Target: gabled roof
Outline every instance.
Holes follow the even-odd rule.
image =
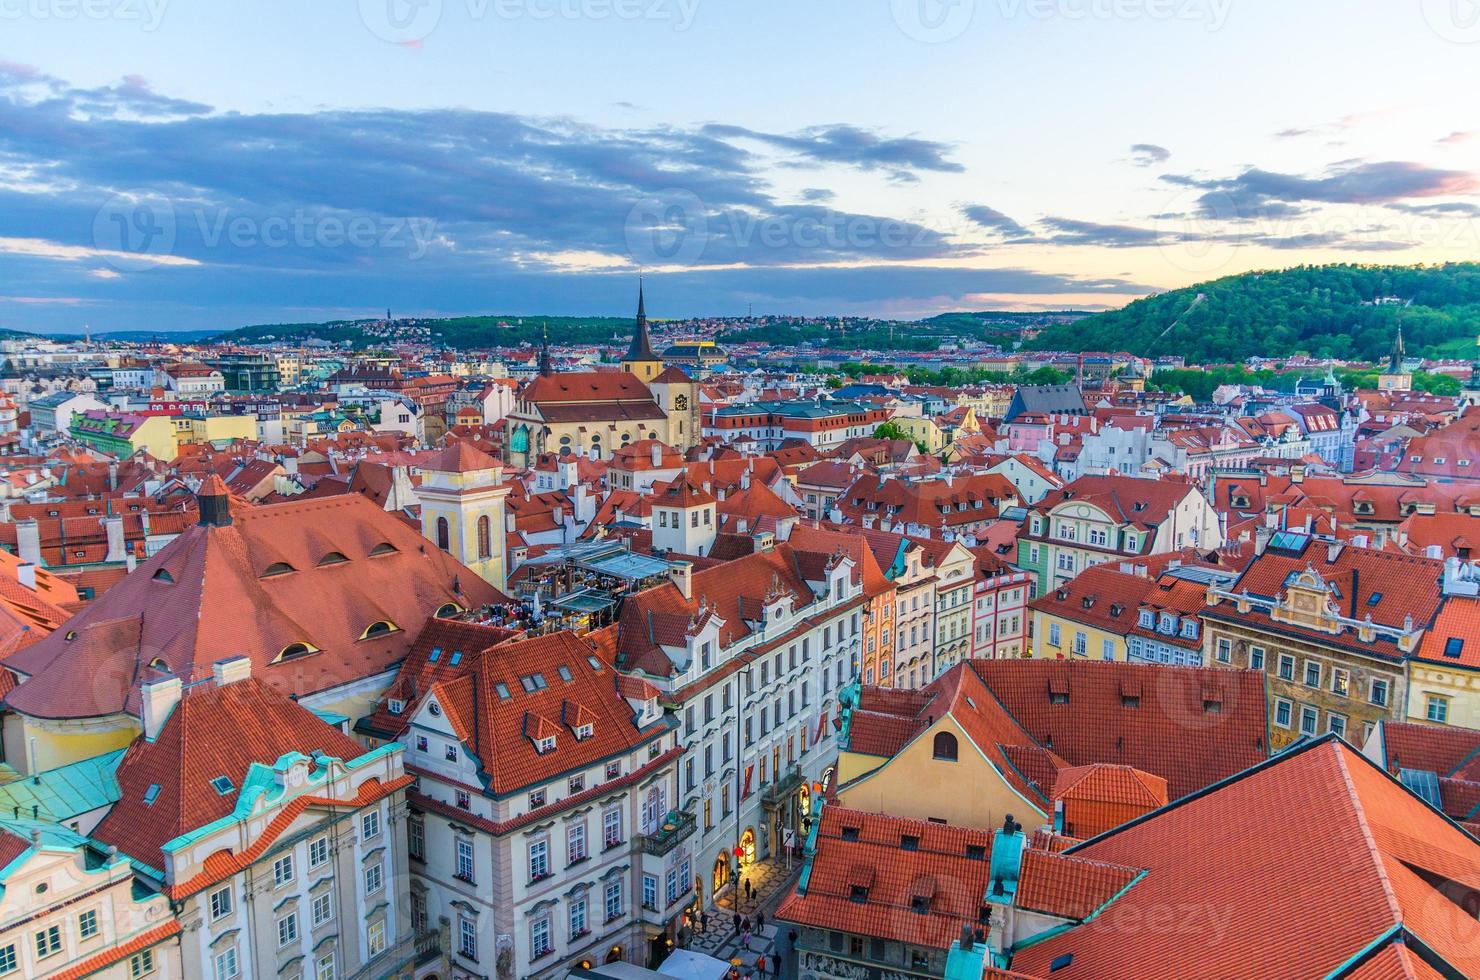
[[[992,835],[987,831],[946,825],[825,805],[816,834],[816,849],[794,891],[779,905],[775,916],[782,921],[826,929],[846,927],[847,931],[905,944],[943,950],[960,937],[963,926],[979,927],[990,882]]]
[[[461,675],[432,685],[426,700],[440,703],[460,740],[477,758],[485,786],[492,795],[505,796],[547,781],[562,773],[576,771],[645,744],[669,730],[663,721],[639,729],[633,711],[620,690],[618,672],[572,633],[561,632],[490,648],[477,655]],[[555,747],[540,752],[536,739],[554,737]],[[590,736],[578,738],[575,729],[590,724]]]
[[[1236,975],[1281,977],[1404,976],[1370,966],[1386,946],[1402,946],[1430,966],[1453,976],[1480,976],[1480,943],[1475,942],[1474,914],[1462,908],[1458,897],[1480,891],[1480,842],[1428,806],[1334,735],[1301,745],[1178,802],[1069,849],[1065,855],[1146,871],[1093,920],[1017,950],[1011,967],[1028,974],[1070,980],[1116,976],[1200,980]],[[1171,909],[1188,909],[1178,928],[1148,929],[1149,916]]]
[[[272,765],[287,753],[322,754],[345,761],[356,759],[368,750],[260,679],[251,677],[221,686],[210,683],[187,689],[153,742],[141,735],[132,743],[117,767],[119,801],[94,831],[95,837],[154,869],[166,868],[161,848],[168,841],[232,813],[251,764]],[[224,793],[211,783],[224,776],[232,788]]]

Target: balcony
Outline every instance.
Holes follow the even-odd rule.
[[[644,853],[661,858],[669,853],[681,842],[694,834],[697,824],[695,814],[675,810],[668,813],[660,827],[655,832],[643,836],[642,840]]]
[[[784,804],[788,798],[796,794],[803,782],[802,772],[799,765],[794,764],[787,770],[785,774],[768,785],[765,790],[762,801],[764,807],[774,809]]]

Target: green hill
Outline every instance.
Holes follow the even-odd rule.
[[[1145,356],[1183,355],[1189,363],[1240,362],[1253,355],[1276,357],[1302,354],[1374,361],[1388,354],[1399,317],[1408,351],[1414,355],[1467,358],[1475,354],[1475,338],[1480,332],[1480,263],[1454,263],[1438,266],[1372,266],[1354,265],[1304,266],[1279,271],[1246,273],[1160,294],[1074,323],[1050,326],[1029,345],[1035,349],[1125,351]]]

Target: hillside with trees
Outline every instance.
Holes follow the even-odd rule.
[[[1480,329],[1480,262],[1428,266],[1371,266],[1355,265],[1303,266],[1281,271],[1246,273],[1159,294],[1069,325],[1050,326],[1029,345],[1034,349],[1126,351],[1143,356],[1182,355],[1190,363],[1237,363],[1251,356],[1283,357],[1297,354],[1374,361],[1388,354],[1399,318],[1410,355],[1471,358]]]

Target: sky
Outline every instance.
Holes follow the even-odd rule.
[[[1158,291],[1245,271],[1338,261],[1411,263],[1480,260],[1480,0],[540,0],[260,0],[234,4],[154,0],[0,0],[0,326],[44,331],[197,329],[374,316],[630,314],[640,272],[654,318],[760,313],[915,317],[949,309],[1106,309]]]

